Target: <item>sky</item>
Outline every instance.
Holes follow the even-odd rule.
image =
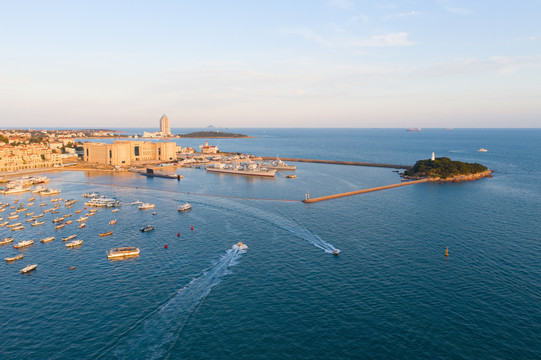
[[[172,128],[223,127],[307,127],[384,128],[541,127],[541,0],[425,0],[407,1],[303,0],[191,0],[162,1],[74,0],[0,0],[0,127],[158,127],[161,114],[168,114]]]

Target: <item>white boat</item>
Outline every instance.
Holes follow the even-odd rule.
[[[115,225],[117,222],[116,218],[115,220],[111,220],[109,223],[109,225]]]
[[[232,248],[236,250],[247,250],[248,248],[249,247],[245,244],[241,242],[237,242],[239,243],[233,245]]]
[[[5,226],[9,224],[10,223],[6,221],[2,223],[0,223],[0,227],[1,227]]]
[[[269,169],[265,167],[261,166],[261,164],[249,162],[244,164],[237,164],[233,163],[232,165],[223,164],[223,163],[216,164],[212,167],[206,165],[206,170],[210,172],[220,173],[224,173],[238,175],[254,176],[267,177],[275,177],[276,169]]]
[[[119,212],[121,210],[119,209],[113,209],[112,212],[113,213]]]
[[[26,227],[22,226],[17,226],[19,227],[12,227],[11,230],[14,231],[22,230]]]
[[[3,245],[8,244],[13,242],[13,237],[5,237],[4,239],[0,240],[0,245]]]
[[[46,222],[43,221],[39,222],[40,221],[36,221],[32,223],[31,226],[37,226],[42,225]]]
[[[11,188],[4,190],[2,190],[2,194],[6,195],[19,193],[26,192],[30,191],[30,188],[26,187],[18,186],[16,187]]]
[[[75,221],[79,222],[83,222],[87,220],[88,220],[88,216],[84,216],[86,217],[81,217]]]
[[[32,193],[40,193],[48,189],[44,186],[37,186],[36,188],[32,190]]]
[[[40,195],[44,196],[51,195],[60,194],[61,192],[61,190],[57,189],[50,189],[50,188],[45,190],[41,192],[40,191]]]
[[[65,244],[66,247],[69,248],[80,246],[83,244],[83,240],[76,240]]]
[[[122,259],[122,258],[138,256],[140,255],[140,251],[139,248],[133,247],[120,247],[118,248],[114,248],[107,251],[106,250],[107,258],[110,259]]]
[[[4,258],[7,262],[10,262],[18,260],[23,258],[24,256],[23,254],[19,254],[17,255],[12,257],[8,257]]]
[[[37,264],[31,264],[33,265],[29,265],[20,270],[20,273],[27,273],[32,271],[37,268]]]
[[[52,241],[56,238],[54,237],[47,237],[41,240],[39,241],[43,243],[44,243]]]
[[[21,241],[14,245],[12,246],[17,249],[18,249],[33,245],[34,244],[34,240],[24,240],[26,241]]]
[[[89,198],[93,198],[101,196],[99,194],[95,192],[90,192],[92,193],[84,193],[83,192],[82,197]]]
[[[489,150],[482,148],[481,148],[477,151],[480,152],[486,152]]]
[[[155,207],[155,204],[145,203],[142,204],[138,206],[138,209],[141,210],[151,209]]]
[[[185,204],[178,206],[177,210],[180,211],[186,211],[192,208],[191,204],[187,202]]]
[[[140,229],[141,232],[146,232],[154,230],[156,228],[152,225],[147,225]]]
[[[138,200],[133,202],[132,201],[131,205],[139,205],[143,203],[143,202]]]
[[[22,225],[23,224],[19,222],[19,223],[8,224],[7,227],[10,228],[17,227]]]
[[[67,237],[63,238],[62,237],[62,241],[68,241],[76,238],[77,236],[78,235],[74,234]]]
[[[296,170],[296,166],[294,165],[289,165],[280,160],[277,154],[276,160],[272,161],[271,163],[265,164],[264,165],[265,167],[269,169],[282,170]]]

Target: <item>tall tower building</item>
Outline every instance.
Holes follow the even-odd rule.
[[[170,128],[170,122],[168,117],[164,113],[160,119],[160,131],[162,134],[162,136],[167,136],[171,135]]]

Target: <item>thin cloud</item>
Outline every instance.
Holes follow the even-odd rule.
[[[407,46],[413,45],[415,44],[408,39],[408,33],[404,32],[395,32],[382,35],[375,35],[365,39],[353,37],[348,37],[347,34],[338,34],[333,36],[327,37],[321,35],[308,28],[303,27],[303,28],[284,30],[285,33],[289,33],[299,35],[308,40],[322,44],[329,47],[341,48],[352,47],[350,48],[363,47],[384,47]]]
[[[329,0],[327,3],[329,6],[339,8],[344,10],[353,11],[354,9],[354,4],[352,1],[348,0]]]
[[[445,10],[454,14],[459,15],[470,15],[472,12],[468,9],[462,7],[458,7],[454,5],[452,0],[437,0],[436,2]]]

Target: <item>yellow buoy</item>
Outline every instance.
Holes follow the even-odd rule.
[[[448,247],[447,247],[445,252],[445,256],[449,256]]]

